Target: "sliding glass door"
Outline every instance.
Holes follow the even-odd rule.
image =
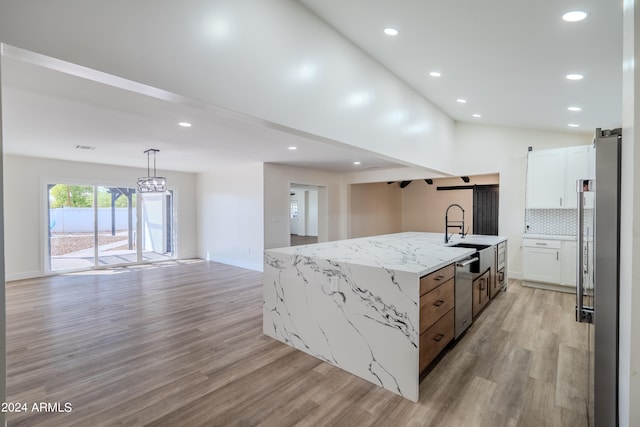
[[[141,207],[139,211],[141,228],[140,226],[139,244],[141,251],[142,261],[159,261],[174,258],[173,241],[174,241],[173,230],[173,199],[172,192],[169,191],[165,193],[144,193],[140,194]]]
[[[96,245],[94,229],[94,186],[80,185],[53,184],[48,186],[49,215],[48,224],[50,271],[60,271],[93,268],[95,264],[95,253]]]
[[[137,194],[135,188],[84,185],[48,184],[48,219],[47,223],[48,243],[48,270],[52,272],[79,270],[172,259],[174,255],[173,197],[170,192],[165,193]]]
[[[97,235],[97,265],[104,266],[133,263],[137,262],[137,255],[135,234],[136,220],[135,208],[136,204],[136,191],[132,188],[110,187],[97,186],[97,225],[96,229]]]

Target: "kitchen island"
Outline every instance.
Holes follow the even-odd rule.
[[[497,244],[507,239],[496,236],[470,236],[461,240],[458,235],[446,246],[443,233],[406,232],[402,233],[275,249],[265,250],[264,279],[263,330],[265,334],[414,401],[418,400],[419,378],[426,351],[434,358],[432,343],[440,350],[453,339],[453,303],[447,305],[453,291],[442,282],[453,283],[454,263],[474,253],[474,249],[451,246],[457,242]],[[420,314],[427,290],[435,299],[432,304],[437,312],[432,322]],[[435,342],[425,343],[427,335]]]

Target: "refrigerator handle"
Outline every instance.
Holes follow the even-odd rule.
[[[590,191],[594,186],[594,180],[578,180],[577,182],[577,213],[578,217],[577,226],[577,249],[576,282],[577,286],[576,293],[576,321],[586,323],[592,323],[593,316],[591,308],[585,310],[584,303],[584,277],[585,273],[584,268],[584,234],[585,229],[584,218],[584,191]]]

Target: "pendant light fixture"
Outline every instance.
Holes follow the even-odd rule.
[[[147,176],[138,178],[137,183],[137,191],[143,193],[165,192],[167,189],[166,177],[157,177],[156,166],[156,153],[161,150],[156,149],[149,149],[143,152],[147,155],[148,164],[147,171],[148,171]],[[150,159],[153,152],[153,176],[151,175],[150,168]]]

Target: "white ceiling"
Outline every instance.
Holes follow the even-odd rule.
[[[405,1],[359,0],[298,0],[455,120],[538,129],[590,133],[597,127],[618,127],[621,123],[622,30],[622,3],[602,0],[521,2],[510,0]],[[60,61],[54,69],[34,61],[24,60],[3,56],[2,93],[6,153],[130,166],[146,167],[145,149],[158,147],[158,168],[192,172],[209,170],[217,163],[237,157],[331,171],[354,171],[353,161],[362,161],[369,169],[404,166],[375,154],[158,90],[85,70]],[[583,22],[567,23],[560,20],[561,14],[576,7],[588,10],[591,15]],[[175,125],[186,116],[202,125],[185,129]],[[563,76],[573,72],[583,73],[586,77],[580,82],[568,82]],[[400,34],[392,39],[381,32],[387,25],[397,28]],[[95,146],[95,150],[75,150],[76,145]],[[443,75],[436,79],[428,75],[434,69]],[[569,112],[567,106],[580,106],[581,112]],[[286,150],[291,144],[305,149],[296,151]],[[455,102],[460,96],[468,100],[465,105]],[[580,124],[579,129],[568,128],[569,123]],[[471,117],[473,113],[482,114],[480,119]]]
[[[193,100],[49,58],[44,65],[38,55],[33,55],[35,62],[4,56],[2,77],[4,152],[10,154],[136,167],[147,167],[147,158],[143,152],[150,148],[158,148],[157,165],[159,170],[198,172],[210,170],[218,163],[223,164],[238,158],[332,171],[352,171],[358,168],[352,163],[359,160],[368,170],[404,166],[374,154]],[[199,125],[184,129],[176,124],[186,119]],[[77,145],[95,147],[92,151],[75,149]],[[57,65],[50,69],[49,62]],[[298,150],[288,150],[293,145]]]
[[[299,0],[338,31],[456,120],[528,128],[592,133],[597,128],[621,127],[622,95],[622,1],[600,0],[542,0],[528,1],[506,0],[450,0],[446,1],[418,0]],[[560,19],[564,13],[576,9],[588,11],[589,15],[583,22],[568,23]],[[585,75],[582,81],[569,81],[564,77],[572,72]],[[400,31],[396,37],[386,36],[382,31],[387,26]],[[579,106],[583,110],[577,113],[568,111],[568,106]],[[443,75],[438,78],[429,77],[430,71],[439,71]],[[467,104],[458,104],[457,98],[467,99]],[[579,124],[580,128],[569,128],[568,123]],[[477,112],[483,117],[476,119],[471,116]]]

